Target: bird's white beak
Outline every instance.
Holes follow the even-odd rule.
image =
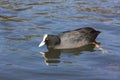
[[[43,40],[39,45],[39,47],[41,47],[46,44],[45,43]]]
[[[41,46],[45,45],[45,41],[48,36],[48,34],[45,34],[42,41],[39,45],[39,47],[43,47]]]

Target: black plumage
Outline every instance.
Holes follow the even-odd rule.
[[[100,32],[101,31],[96,31],[95,29],[88,27],[84,27],[86,28],[81,28],[69,31],[67,31],[63,32],[58,35],[46,35],[48,36],[44,39],[46,40],[44,41],[48,48],[59,49],[64,49],[73,48],[77,48],[85,45],[92,44],[90,43],[95,42],[96,37],[97,37]]]

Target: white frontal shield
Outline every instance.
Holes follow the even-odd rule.
[[[48,36],[48,34],[45,34],[42,41],[39,45],[39,47],[43,47],[41,46],[45,45],[45,41]]]

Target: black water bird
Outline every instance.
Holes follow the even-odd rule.
[[[51,35],[45,34],[43,38],[43,41],[39,44],[39,48],[40,47],[46,44],[47,46],[47,48],[58,49],[67,49],[76,48],[91,44],[95,44],[96,46],[96,42],[95,40],[98,35],[99,35],[100,31],[98,31],[90,27],[83,27],[85,28],[74,29],[76,30],[67,31],[60,33],[57,35]]]

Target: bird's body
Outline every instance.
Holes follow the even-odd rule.
[[[86,28],[81,28],[74,30],[70,31],[66,31],[61,33],[58,35],[47,35],[45,41],[44,39],[45,44],[46,44],[48,48],[59,49],[65,49],[76,48],[86,45],[90,44],[95,41],[96,38],[100,32],[101,31],[96,31],[95,29],[88,27],[84,27]],[[41,45],[40,43],[39,47],[41,47]],[[41,42],[42,44],[43,41]]]

